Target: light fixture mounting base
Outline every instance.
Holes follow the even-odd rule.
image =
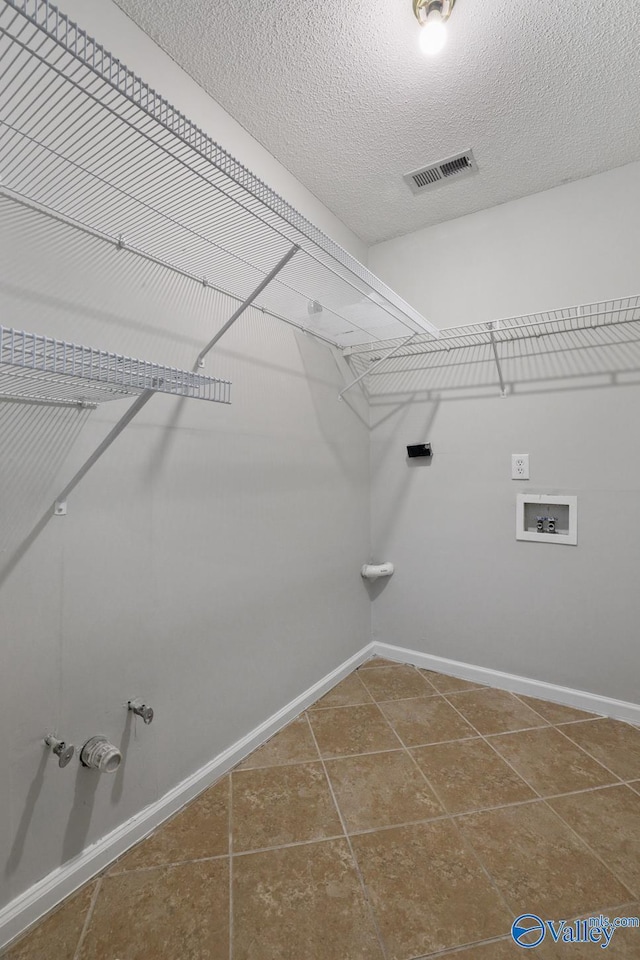
[[[430,14],[437,11],[441,16],[442,20],[446,21],[450,16],[456,1],[457,0],[412,0],[413,4],[413,12],[421,25],[425,23]]]

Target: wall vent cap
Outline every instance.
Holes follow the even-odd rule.
[[[473,174],[479,170],[472,150],[468,150],[435,163],[430,164],[405,174],[403,178],[414,194],[419,194],[438,186],[446,182],[452,182]]]

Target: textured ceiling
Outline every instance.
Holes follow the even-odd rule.
[[[301,0],[117,0],[118,4],[215,99],[363,240],[372,243],[640,159],[640,5],[637,0],[614,4],[606,0],[458,0],[448,27],[448,45],[437,58],[425,58],[418,49],[418,29],[409,0]],[[480,174],[415,197],[401,178],[405,172],[473,147]]]

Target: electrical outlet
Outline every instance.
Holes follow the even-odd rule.
[[[526,480],[530,479],[529,466],[529,454],[512,454],[512,471],[511,475],[513,480]]]

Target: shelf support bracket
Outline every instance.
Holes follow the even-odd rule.
[[[368,376],[386,361],[393,358],[394,355],[406,346],[420,334],[416,332],[407,338],[400,344],[393,347],[372,366],[351,382],[338,394],[338,399],[342,400],[345,393]]]
[[[117,422],[92,454],[79,469],[74,476],[55,499],[53,510],[54,516],[65,516],[67,512],[67,499],[70,494],[93,466],[152,397],[157,392],[151,388],[143,391],[137,399]],[[294,245],[267,275],[244,302],[240,306],[207,345],[203,349],[198,356],[196,366],[202,366],[204,358],[216,343],[270,282],[284,267],[299,249],[298,245]]]
[[[67,508],[66,499],[90,469],[111,445],[124,429],[153,396],[156,390],[148,389],[143,392],[118,421],[96,449],[80,468],[56,498],[54,505],[54,516],[66,516]]]
[[[494,323],[490,321],[487,325],[490,338],[491,344],[500,384],[500,395],[503,399],[507,396],[505,383],[503,377],[500,360],[497,349],[497,346],[494,335]]]
[[[204,359],[213,347],[242,314],[247,309],[266,287],[282,270],[300,248],[295,244],[291,248],[264,278],[249,296],[242,302],[229,319],[209,342],[200,352],[197,358],[196,364],[196,368],[204,366]]]

